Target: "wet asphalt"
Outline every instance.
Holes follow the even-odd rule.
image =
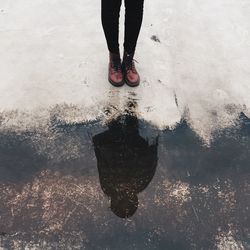
[[[205,144],[184,118],[174,129],[167,128],[160,130],[144,120],[139,120],[134,112],[126,112],[104,124],[98,120],[90,122],[69,124],[52,118],[46,130],[37,130],[21,132],[9,131],[2,131],[0,135],[0,212],[0,244],[3,249],[211,249],[249,249],[249,204],[250,120],[242,112],[233,127],[217,131],[209,145]]]

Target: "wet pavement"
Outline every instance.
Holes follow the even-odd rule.
[[[107,82],[108,53],[101,23],[101,5],[99,0],[14,0],[0,0],[0,227],[0,249],[80,249],[143,250],[152,249],[173,250],[204,249],[235,250],[250,249],[249,213],[250,107],[250,56],[250,2],[246,0],[219,0],[215,1],[193,0],[163,0],[145,1],[144,18],[135,57],[141,78],[141,85],[133,90],[125,85],[117,91]],[[121,48],[124,29],[124,4],[120,14]]]
[[[81,123],[66,123],[57,119],[52,114],[47,129],[20,131],[2,130],[0,136],[0,211],[0,245],[2,249],[214,249],[249,249],[250,245],[249,216],[250,194],[249,177],[250,145],[250,120],[241,112],[234,126],[218,131],[208,146],[192,129],[184,117],[175,128],[160,130],[144,120],[137,117],[135,101],[130,101],[123,113],[109,119],[104,123],[99,120]],[[111,113],[109,106],[104,112],[108,117]]]

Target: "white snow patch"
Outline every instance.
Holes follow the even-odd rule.
[[[103,110],[111,103],[121,109],[131,96],[137,100],[139,116],[161,128],[174,125],[179,121],[185,110],[189,109],[189,122],[194,130],[204,139],[209,141],[213,131],[233,125],[240,111],[250,114],[250,67],[250,14],[250,2],[243,0],[222,0],[214,1],[192,0],[165,0],[145,1],[145,11],[142,30],[138,42],[136,59],[139,63],[137,67],[142,79],[141,87],[131,90],[128,86],[114,91],[107,81],[107,68],[108,54],[101,23],[101,5],[99,0],[72,1],[60,0],[1,0],[0,27],[0,112],[16,112],[28,114],[20,118],[25,128],[46,118],[39,113],[41,109],[43,114],[52,107],[63,104],[75,106],[80,112],[73,112],[69,121],[90,120],[102,115]],[[121,46],[123,36],[124,8],[121,13]],[[151,40],[152,35],[156,35],[161,43]],[[8,124],[9,127],[17,125],[13,118]],[[228,106],[236,107],[229,111]]]

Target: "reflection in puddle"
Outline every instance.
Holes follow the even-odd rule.
[[[138,118],[134,115],[125,115],[119,117],[108,124],[109,129],[106,131],[97,135],[93,139],[101,186],[105,194],[111,198],[111,210],[119,217],[123,218],[132,216],[136,211],[138,207],[138,199],[137,194],[143,191],[148,186],[154,175],[157,164],[157,145],[149,145],[147,141],[139,135],[138,124]]]
[[[136,105],[132,100],[123,114],[112,119],[105,125],[99,122],[92,122],[69,124],[51,120],[51,124],[44,132],[34,131],[16,132],[5,131],[0,133],[0,210],[0,246],[4,249],[22,249],[26,248],[51,249],[180,249],[249,249],[249,199],[250,123],[248,118],[242,113],[235,127],[219,131],[209,147],[204,146],[202,141],[184,119],[175,129],[158,130],[145,121],[136,117]],[[147,139],[156,135],[152,143]]]

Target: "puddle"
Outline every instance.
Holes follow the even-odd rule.
[[[136,103],[131,101],[124,113],[107,120],[106,124],[99,121],[69,124],[51,119],[51,123],[46,130],[15,131],[3,130],[0,135],[0,185],[1,208],[0,226],[1,230],[0,241],[2,249],[70,249],[234,249],[247,249],[249,245],[249,197],[250,121],[242,112],[234,127],[217,131],[209,146],[194,132],[186,120],[182,119],[175,128],[160,130],[144,120],[139,119],[136,115]]]

